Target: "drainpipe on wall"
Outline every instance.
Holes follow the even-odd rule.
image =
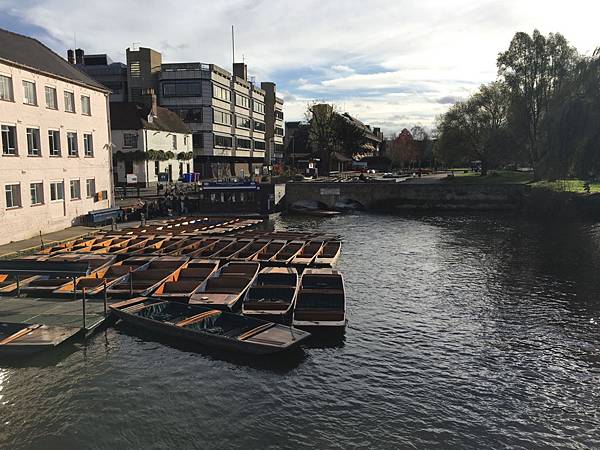
[[[109,204],[108,207],[113,207],[115,203],[114,195],[115,189],[114,191],[113,154],[113,148],[111,128],[110,113],[109,94],[105,94],[107,112],[108,139],[108,148],[109,156],[108,160],[109,164],[109,183],[108,187],[110,192],[108,196],[109,200]]]

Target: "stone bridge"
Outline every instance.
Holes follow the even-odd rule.
[[[322,207],[337,208],[354,203],[365,209],[372,210],[422,209],[461,210],[507,210],[520,208],[526,195],[530,188],[522,184],[472,184],[389,182],[289,182],[286,186],[285,205],[289,207],[300,202],[319,202]]]

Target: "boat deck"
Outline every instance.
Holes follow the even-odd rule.
[[[48,325],[83,328],[82,298],[76,300],[61,298],[13,297],[12,296],[0,297],[0,321],[22,323],[38,323],[44,325]],[[92,332],[105,321],[103,299],[86,299],[86,324],[85,329],[86,333]],[[113,303],[109,300],[108,304]]]

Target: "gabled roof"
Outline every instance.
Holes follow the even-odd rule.
[[[4,29],[0,28],[0,61],[4,61],[28,69],[59,78],[94,89],[109,92],[110,90],[81,71],[37,40],[26,36],[14,33]]]
[[[150,112],[150,107],[144,104],[128,102],[110,102],[110,109],[111,129],[116,130],[136,130],[145,129],[188,134],[192,132],[177,114],[163,107],[157,106],[157,116],[150,122],[148,122],[148,116]]]

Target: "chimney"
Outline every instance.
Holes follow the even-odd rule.
[[[157,116],[157,98],[155,94],[154,89],[150,88],[149,89],[145,89],[142,98],[144,105],[150,108],[149,115]]]
[[[247,65],[244,63],[234,63],[233,68],[233,70],[234,76],[242,79],[247,81]]]
[[[74,52],[72,49],[68,49],[67,54],[67,59],[70,64],[75,64],[75,59]]]
[[[83,64],[84,62],[84,52],[81,48],[75,50],[75,60],[76,64]]]

